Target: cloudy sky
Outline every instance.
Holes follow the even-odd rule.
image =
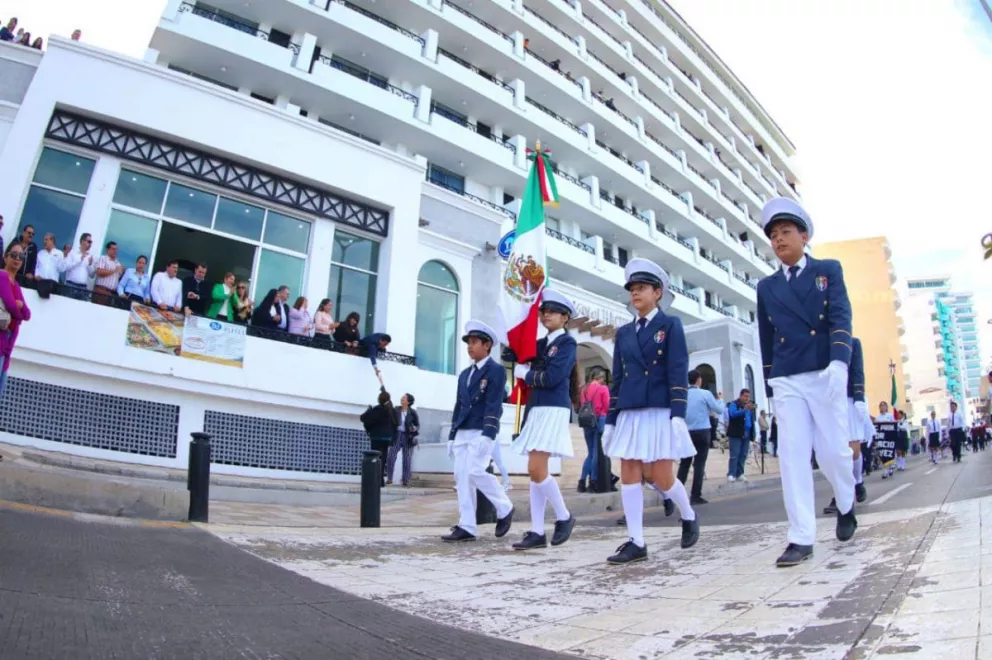
[[[992,318],[992,262],[982,263],[980,238],[992,229],[992,206],[988,189],[992,159],[992,25],[975,0],[669,0],[674,7],[727,62],[797,145],[804,197],[817,225],[817,240],[839,240],[886,234],[891,243],[898,273],[902,278],[948,273],[961,285],[977,292],[984,318]],[[134,56],[142,54],[166,0],[8,0],[2,4],[5,15],[17,15],[34,35],[67,34],[80,27],[87,42]],[[986,325],[985,356],[992,356],[992,325]]]

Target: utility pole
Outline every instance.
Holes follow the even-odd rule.
[[[988,1],[989,0],[979,0],[980,3],[991,23],[992,21],[992,7]]]

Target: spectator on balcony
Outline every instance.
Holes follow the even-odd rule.
[[[105,245],[105,254],[99,257],[94,265],[95,280],[93,290],[93,302],[100,304],[109,305],[111,300],[115,296],[121,276],[124,271],[124,266],[117,259],[118,246],[113,240]]]
[[[282,286],[277,289],[270,290],[252,316],[252,325],[271,329],[288,330],[289,314],[289,308],[286,302],[289,296],[289,287]]]
[[[386,467],[386,485],[391,485],[398,454],[402,451],[401,485],[408,488],[411,477],[412,456],[414,449],[418,444],[417,437],[419,433],[419,417],[417,411],[412,408],[415,399],[412,394],[406,393],[401,398],[401,406],[399,412],[399,422],[396,435],[396,441],[389,446]]]
[[[30,280],[34,278],[34,273],[36,268],[38,247],[33,240],[35,233],[35,228],[29,224],[24,226],[23,230],[18,242],[22,246],[25,256],[18,274],[19,277]]]
[[[89,290],[89,281],[95,274],[95,261],[91,251],[92,245],[92,238],[90,233],[83,233],[80,238],[79,247],[71,251],[68,256],[63,262],[63,267],[65,274],[65,286],[81,291]],[[77,295],[76,297],[86,297]],[[27,226],[24,231],[27,232]],[[33,236],[33,227],[31,231]]]
[[[73,31],[71,36],[71,40],[76,41],[80,41],[81,37],[81,29],[77,29]]]
[[[331,335],[339,324],[334,321],[331,314],[332,304],[331,299],[325,298],[320,303],[317,310],[314,315],[314,322],[315,328],[314,332],[315,344],[327,348],[331,345]]]
[[[208,290],[208,286],[205,282],[205,278],[207,271],[207,266],[201,263],[195,266],[193,275],[189,276],[182,281],[182,297],[184,305],[184,312],[186,316],[195,315],[200,316],[204,316],[206,311],[206,301],[209,295]]]
[[[48,298],[59,279],[62,269],[63,253],[56,248],[56,240],[53,233],[47,232],[43,240],[43,249],[38,252],[34,275],[37,282],[37,290],[40,298]]]
[[[26,31],[19,37],[16,43],[23,46],[27,47],[31,47],[31,33]]]
[[[15,17],[10,19],[7,25],[0,29],[0,41],[5,41],[10,42],[14,41],[17,37],[15,33],[17,27],[18,19]]]
[[[43,38],[39,37],[35,39],[31,45],[31,47],[38,50],[42,50],[43,46]]]
[[[292,334],[303,336],[311,336],[313,325],[312,320],[308,312],[308,302],[306,297],[300,295],[295,302],[292,309],[289,310],[289,324],[288,331]]]
[[[18,243],[13,243],[6,250],[4,264],[4,273],[0,277],[0,299],[6,309],[6,314],[9,318],[5,327],[0,326],[0,358],[2,358],[2,371],[0,371],[0,394],[2,394],[7,378],[11,354],[19,332],[19,327],[22,322],[30,320],[31,314],[22,294],[21,288],[17,281],[17,275],[21,268],[25,254],[22,246]]]
[[[248,282],[243,280],[237,282],[234,293],[231,298],[233,306],[233,322],[240,324],[247,324],[251,317],[254,306],[253,300],[248,297]]]
[[[344,322],[338,325],[333,334],[334,341],[343,344],[348,347],[354,348],[358,346],[360,339],[360,333],[358,327],[360,316],[356,311],[349,313]]]
[[[182,283],[177,276],[179,265],[177,260],[171,260],[167,265],[165,270],[154,275],[150,287],[150,296],[153,303],[161,310],[171,310],[177,312],[182,311]]]
[[[382,460],[386,460],[389,449],[395,440],[400,419],[400,415],[391,402],[390,394],[383,389],[378,396],[378,403],[375,407],[369,406],[360,418],[370,439],[371,449],[380,453]],[[382,480],[381,485],[385,487],[386,471],[382,470]]]
[[[148,258],[144,255],[139,255],[135,263],[135,267],[127,269],[121,278],[117,288],[118,295],[131,301],[147,305],[150,301],[150,291],[151,277],[146,270]]]
[[[211,303],[207,313],[208,318],[229,322],[234,320],[233,307],[234,303],[232,297],[235,291],[235,275],[228,271],[224,276],[222,282],[217,283],[212,287],[211,296]]]

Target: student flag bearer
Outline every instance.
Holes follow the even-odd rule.
[[[851,540],[857,527],[854,506],[855,495],[847,395],[849,365],[852,355],[852,317],[841,266],[836,260],[816,260],[803,252],[814,231],[812,221],[802,206],[787,198],[774,198],[762,208],[762,226],[783,266],[778,272],[762,279],[757,286],[757,313],[767,395],[773,399],[778,426],[778,444],[783,495],[789,523],[788,546],[776,562],[779,567],[795,566],[812,556],[816,532],[814,485],[810,458],[813,448],[821,471],[833,487],[837,510],[836,537],[841,541]]]
[[[513,516],[513,506],[496,477],[486,471],[500,426],[505,392],[506,374],[503,366],[490,358],[490,352],[500,336],[489,326],[479,321],[473,320],[466,323],[463,339],[473,364],[460,374],[448,445],[448,454],[453,463],[460,515],[458,524],[451,528],[451,533],[442,537],[444,542],[463,542],[476,540],[476,491],[481,491],[495,506],[498,518],[495,533],[497,538],[504,536],[510,529]]]
[[[862,476],[863,460],[861,449],[862,442],[867,440],[865,433],[866,426],[864,421],[867,414],[867,405],[865,401],[865,379],[862,346],[860,339],[853,337],[852,342],[852,356],[849,368],[847,388],[847,403],[850,446],[853,453],[853,473],[855,481],[855,496],[858,503],[864,502],[867,495]],[[824,513],[829,514],[837,513],[836,501],[832,498],[830,504],[824,509]]]
[[[618,565],[647,560],[647,549],[643,534],[643,499],[642,478],[652,481],[680,510],[682,521],[681,548],[689,548],[699,540],[699,524],[682,481],[676,480],[674,470],[680,459],[696,455],[685,419],[688,388],[688,351],[681,320],[665,313],[674,300],[667,273],[655,263],[639,257],[629,261],[625,269],[626,288],[637,315],[637,320],[618,328],[615,338],[611,403],[603,439],[604,454],[621,460],[621,496],[630,540],[619,547],[616,554],[607,559],[608,563]]]

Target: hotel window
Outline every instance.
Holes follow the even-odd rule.
[[[752,400],[755,396],[755,383],[754,372],[751,365],[745,365],[745,387],[751,392]]]
[[[465,181],[464,177],[431,163],[428,168],[428,181],[435,184],[453,191],[459,194],[464,194],[465,186]]]
[[[342,321],[352,312],[358,313],[362,319],[360,326],[363,336],[373,332],[379,248],[379,243],[366,238],[336,230],[332,250],[331,269],[327,297],[333,302],[332,315],[335,320]]]
[[[428,261],[420,270],[418,277],[418,285],[415,334],[415,355],[417,364],[420,368],[437,373],[456,374],[456,355],[458,340],[458,307],[459,289],[456,278],[448,266],[438,261]]]
[[[95,164],[94,160],[50,148],[44,148],[35,170],[34,175],[21,216],[17,234],[21,234],[23,227],[29,224],[35,228],[37,243],[48,232],[55,234],[57,246],[67,243],[75,244],[75,237],[83,205]]]
[[[249,282],[250,296],[259,301],[270,289],[289,286],[292,296],[301,295],[311,227],[310,221],[288,216],[277,211],[174,181],[123,168],[116,186],[105,240],[118,242],[119,258],[125,266],[132,267],[138,255],[150,257],[149,272],[160,272],[170,260],[177,259],[180,265],[180,276],[190,274],[197,263],[208,264],[208,281],[219,281],[225,272],[233,272],[237,279]]]

